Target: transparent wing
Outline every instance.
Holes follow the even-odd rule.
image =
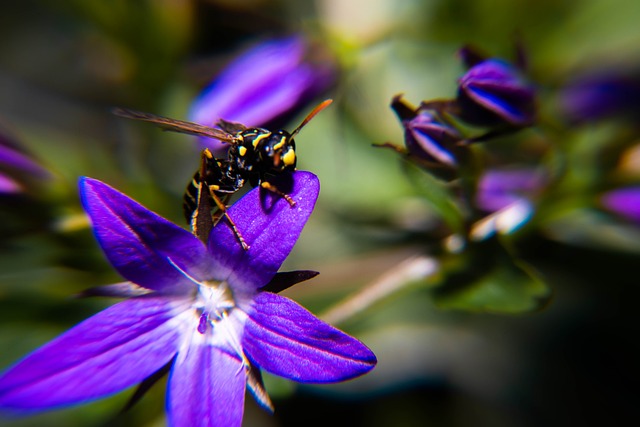
[[[237,138],[231,134],[216,128],[201,125],[196,123],[173,119],[148,113],[121,108],[116,108],[112,110],[114,114],[125,118],[144,121],[152,123],[165,130],[212,138],[232,144],[237,144]]]

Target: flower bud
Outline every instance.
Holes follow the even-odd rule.
[[[506,62],[498,59],[487,59],[473,65],[459,80],[458,92],[456,101],[461,119],[473,125],[491,127],[505,125],[512,127],[524,127],[532,124],[535,119],[535,92],[531,84],[526,81],[517,68]]]

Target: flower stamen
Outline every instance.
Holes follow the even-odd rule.
[[[240,358],[242,362],[238,375],[242,369],[250,370],[250,362],[246,356],[235,332],[230,324],[229,312],[235,308],[235,304],[232,296],[227,295],[228,288],[222,283],[214,287],[209,281],[199,281],[190,275],[176,264],[171,258],[167,257],[168,262],[177,269],[184,276],[198,286],[199,292],[205,302],[200,315],[197,330],[200,334],[205,335],[210,324],[212,328],[219,327],[220,331],[225,335],[226,341]]]
[[[203,283],[199,281],[190,275],[173,261],[170,257],[167,257],[167,259],[172,266],[185,277],[195,284],[199,286],[203,284]]]

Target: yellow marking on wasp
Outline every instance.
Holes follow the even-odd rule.
[[[210,192],[211,191],[216,191],[220,189],[220,186],[218,185],[209,185]]]
[[[274,151],[277,150],[278,150],[283,147],[287,140],[287,137],[285,136],[283,136],[278,143],[273,146]]]
[[[241,157],[246,155],[247,149],[247,148],[243,146],[239,146],[238,148],[238,152]]]
[[[293,149],[289,149],[281,158],[283,162],[286,166],[290,166],[295,164],[296,158],[295,150]]]
[[[253,140],[252,145],[256,148],[260,141],[271,136],[271,132],[266,133],[260,134]]]

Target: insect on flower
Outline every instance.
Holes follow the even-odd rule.
[[[203,242],[191,233],[156,214],[107,184],[85,177],[79,182],[82,204],[93,226],[95,236],[106,258],[126,282],[103,286],[92,295],[115,296],[125,299],[89,318],[0,373],[0,415],[17,416],[93,401],[141,384],[128,407],[154,382],[169,369],[166,410],[169,425],[175,427],[241,427],[246,390],[250,391],[262,408],[272,413],[273,406],[262,381],[262,371],[303,383],[333,383],[352,379],[371,371],[377,363],[376,355],[360,341],[324,322],[292,300],[267,290],[273,282],[312,213],[319,193],[320,182],[311,172],[297,171],[273,178],[280,185],[290,184],[290,196],[297,202],[296,210],[275,193],[260,194],[259,188],[252,189],[230,208],[251,247],[249,251],[242,250],[227,222],[220,222],[212,229],[208,242]],[[301,272],[282,272],[290,278]]]
[[[291,133],[285,130],[272,131],[262,128],[249,128],[239,123],[221,119],[215,124],[220,128],[205,126],[191,122],[178,120],[132,110],[118,108],[114,110],[114,114],[127,118],[151,122],[166,130],[206,137],[216,139],[228,144],[227,158],[217,158],[206,148],[202,151],[200,167],[187,187],[183,200],[184,213],[195,235],[205,241],[213,225],[223,216],[227,219],[241,245],[247,251],[249,248],[237,227],[227,213],[227,203],[233,194],[240,190],[247,181],[254,187],[259,185],[263,188],[279,195],[287,201],[291,207],[295,206],[295,201],[271,182],[274,177],[284,172],[295,170],[297,161],[294,138],[313,117],[332,103],[330,99],[317,105]]]

